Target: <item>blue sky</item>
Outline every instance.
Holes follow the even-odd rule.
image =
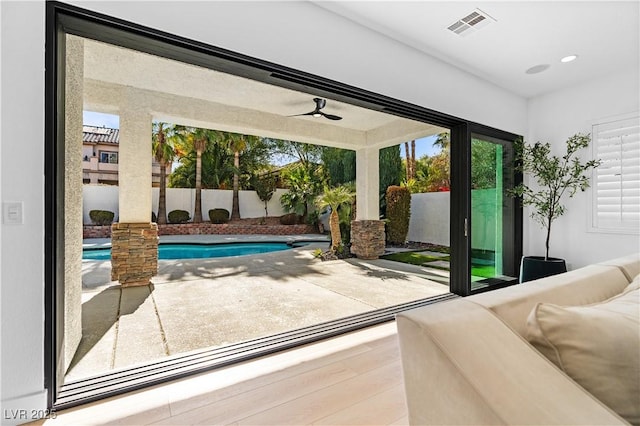
[[[437,138],[437,135],[433,135],[424,138],[416,139],[416,149],[415,151],[417,160],[425,155],[431,156],[440,152],[440,147],[434,147],[433,144]],[[404,144],[401,144],[401,157],[406,159],[406,156]]]
[[[119,128],[119,116],[116,115],[100,113],[88,111],[83,111],[83,124],[92,126],[112,128]],[[434,148],[433,143],[437,137],[436,135],[423,138],[416,139],[416,158],[420,158],[426,154],[431,156],[439,152],[439,148]],[[401,157],[406,159],[404,144],[401,144],[400,151],[401,149]]]
[[[113,128],[119,128],[119,116],[88,111],[83,111],[83,123],[84,125],[100,127]]]

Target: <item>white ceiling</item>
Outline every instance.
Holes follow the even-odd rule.
[[[441,1],[313,1],[317,5],[487,80],[512,92],[528,98],[587,81],[618,70],[638,66],[640,54],[640,1],[517,1],[471,2]],[[451,24],[475,10],[476,7],[497,20],[464,38],[447,29]],[[525,74],[526,70],[539,64],[550,64],[549,68],[540,74]],[[561,63],[560,58],[575,53],[580,57],[571,63]]]

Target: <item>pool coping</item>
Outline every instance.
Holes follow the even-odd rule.
[[[258,234],[254,235],[230,234],[232,235],[201,234],[197,235],[165,235],[159,237],[159,244],[184,244],[188,243],[195,244],[223,244],[252,242],[271,243],[277,243],[282,242],[290,244],[301,242],[330,242],[330,236],[322,234],[279,235]],[[83,239],[83,249],[98,249],[111,247],[111,238],[93,238],[91,239]]]

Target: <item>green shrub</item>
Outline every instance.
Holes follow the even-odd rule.
[[[402,244],[406,242],[409,226],[411,198],[411,194],[408,188],[399,186],[388,186],[386,193],[386,213],[388,221],[387,224],[387,241],[394,244]]]
[[[175,224],[180,223],[185,223],[190,220],[190,216],[189,212],[182,210],[174,210],[168,213],[168,221]]]
[[[208,212],[211,223],[216,224],[223,224],[228,222],[230,217],[230,213],[227,209],[215,208],[217,209],[212,209]]]
[[[112,223],[114,218],[114,213],[110,211],[102,210],[92,210],[88,213],[93,224],[98,225],[107,225]]]
[[[312,211],[308,212],[307,219],[306,217],[305,223],[312,226],[317,227],[319,220],[319,213],[316,209]]]
[[[280,217],[280,223],[284,225],[294,225],[299,223],[300,219],[301,216],[295,213],[289,213]]]

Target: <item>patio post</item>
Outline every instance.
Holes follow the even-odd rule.
[[[151,116],[142,102],[142,96],[132,89],[125,94],[125,100],[120,111],[120,135],[118,161],[119,209],[119,222],[112,224],[112,280],[118,280],[123,287],[143,285],[148,285],[152,276],[157,275],[158,237],[157,225],[150,222],[152,207],[152,156],[151,152],[152,130]]]
[[[68,369],[82,337],[82,238],[83,233],[82,224],[83,220],[82,187],[82,149],[83,115],[84,65],[84,40],[78,36],[66,35],[65,81],[65,98],[64,167],[64,258],[65,262],[64,273],[64,370]]]
[[[351,224],[351,252],[359,258],[366,259],[375,259],[384,253],[385,241],[384,222],[379,219],[379,149],[374,147],[360,149],[356,151],[356,219]]]

